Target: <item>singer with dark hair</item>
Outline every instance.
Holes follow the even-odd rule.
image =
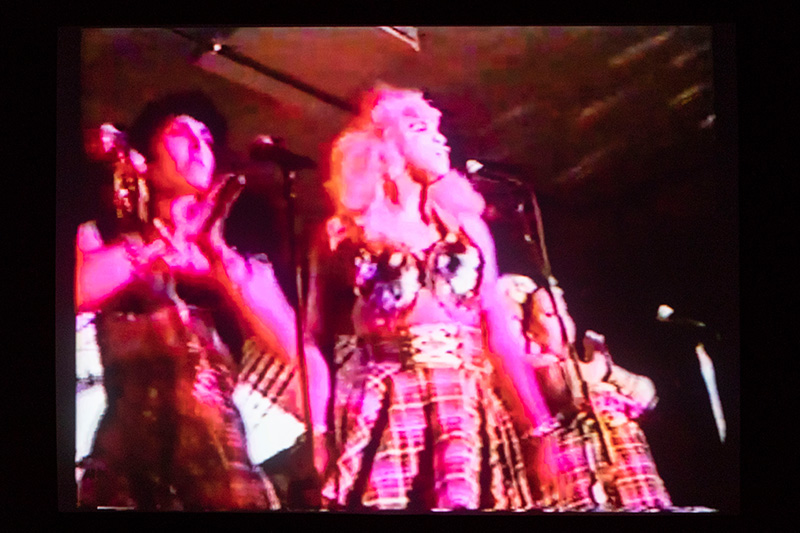
[[[185,92],[166,96],[147,105],[126,136],[112,127],[105,130],[106,151],[116,154],[113,177],[117,230],[102,234],[93,221],[78,228],[76,277],[77,347],[77,469],[79,506],[83,508],[119,507],[146,510],[257,510],[278,508],[281,503],[273,485],[256,465],[296,443],[305,430],[296,367],[294,316],[265,257],[243,257],[223,240],[223,220],[243,186],[242,177],[218,174],[215,153],[225,145],[226,123],[212,102],[200,92]],[[318,353],[309,348],[307,355],[317,391],[327,394],[327,371]],[[226,321],[239,336],[217,327]]]
[[[334,141],[328,186],[338,211],[328,220],[312,274],[309,328],[321,349],[329,355],[334,375],[329,417],[329,462],[322,494],[331,509],[421,511],[471,509],[526,510],[533,506],[517,435],[520,428],[541,430],[554,423],[536,387],[522,370],[522,346],[507,330],[508,321],[496,293],[497,272],[494,243],[481,216],[485,202],[464,177],[450,167],[448,140],[438,131],[441,114],[417,91],[381,86],[366,94],[360,114]]]
[[[550,440],[556,449],[558,470],[555,476],[542,478],[536,470],[530,470],[534,493],[543,508],[556,511],[617,511],[634,512],[658,510],[676,510],[657,470],[648,443],[636,419],[655,406],[657,399],[653,383],[649,378],[634,374],[613,363],[603,336],[591,331],[585,332],[580,355],[576,346],[576,327],[568,311],[562,290],[551,276],[548,286],[538,286],[530,277],[505,273],[498,282],[505,304],[527,343],[526,358],[552,412],[557,413],[560,424],[548,434],[539,437],[539,442]],[[533,438],[524,438],[523,446],[529,454],[534,448]]]

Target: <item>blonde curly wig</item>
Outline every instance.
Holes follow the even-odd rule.
[[[380,83],[362,98],[359,114],[334,141],[331,152],[330,179],[325,185],[337,205],[337,214],[355,217],[363,213],[376,201],[391,201],[391,182],[407,170],[406,161],[400,150],[399,137],[399,126],[404,117],[420,118],[424,120],[438,120],[442,113],[430,105],[419,90],[398,88]],[[483,199],[465,178],[453,170],[431,189],[431,196],[440,210],[450,211],[450,215],[456,216],[465,210],[479,215],[485,207]],[[446,188],[450,194],[443,194]]]

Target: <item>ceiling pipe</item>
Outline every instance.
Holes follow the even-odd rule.
[[[209,52],[226,58],[236,63],[252,69],[264,75],[291,86],[328,104],[350,113],[357,114],[356,108],[348,102],[314,87],[285,73],[270,68],[247,56],[236,51],[232,47],[201,37],[180,29],[168,28],[174,33],[199,45],[205,53]]]

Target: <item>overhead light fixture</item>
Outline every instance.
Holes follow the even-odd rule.
[[[412,26],[379,26],[380,29],[396,37],[412,47],[415,51],[420,52],[420,47],[418,29]]]
[[[218,54],[228,47],[224,44],[224,40],[234,33],[237,28],[203,28],[199,29],[183,28],[171,28],[171,31],[177,34],[189,39],[196,44],[190,55],[192,62],[196,62],[207,53]]]
[[[625,50],[609,59],[609,65],[612,67],[618,67],[623,66],[641,59],[648,53],[662,45],[675,35],[676,29],[670,29],[652,37],[646,39],[626,48]]]

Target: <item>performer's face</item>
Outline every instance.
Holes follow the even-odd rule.
[[[213,139],[209,130],[203,123],[187,115],[180,115],[168,121],[159,131],[153,141],[155,160],[150,166],[152,170],[151,177],[157,187],[166,192],[177,194],[190,194],[209,191],[216,163],[212,149]]]
[[[399,121],[401,151],[410,165],[421,171],[429,177],[434,178],[444,175],[450,170],[450,149],[447,145],[447,138],[439,132],[439,120],[438,116],[433,115],[428,117],[404,116]]]
[[[558,287],[552,287],[552,292],[556,305],[554,306],[549,294],[543,288],[533,292],[533,302],[531,332],[535,342],[550,352],[558,354],[563,353],[566,348],[562,335],[561,322],[563,322],[568,341],[571,343],[575,341],[576,327],[567,309],[566,303],[563,297],[563,291]]]

